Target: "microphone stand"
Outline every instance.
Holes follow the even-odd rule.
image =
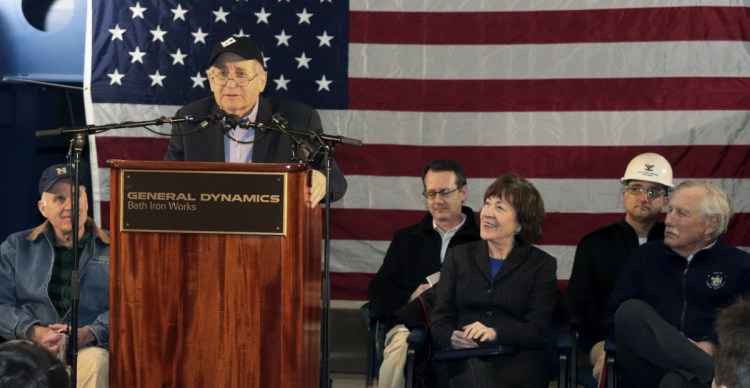
[[[79,240],[78,229],[80,214],[79,188],[80,182],[79,170],[81,157],[86,141],[85,135],[98,133],[112,129],[138,127],[150,125],[161,125],[165,123],[196,122],[203,119],[196,119],[191,116],[183,117],[162,117],[155,120],[101,125],[97,126],[93,125],[73,128],[61,128],[36,131],[36,137],[45,137],[73,133],[67,157],[70,169],[73,174],[73,183],[71,187],[71,198],[73,234],[72,238],[73,248],[73,267],[71,273],[71,289],[70,332],[67,345],[67,353],[71,367],[70,374],[70,386],[75,388],[77,383],[77,359],[78,351],[77,347],[80,291],[79,256]]]
[[[76,133],[73,139],[71,139],[68,155],[70,168],[74,175],[73,184],[71,187],[72,209],[72,224],[73,234],[72,238],[73,250],[73,267],[71,273],[71,316],[70,335],[68,338],[67,351],[66,353],[71,355],[70,362],[71,366],[70,377],[70,383],[71,387],[75,388],[77,380],[77,357],[78,351],[77,347],[78,331],[79,288],[80,282],[79,271],[79,224],[80,213],[79,188],[80,180],[79,171],[81,154],[85,145],[85,136],[81,133]]]
[[[95,134],[107,131],[113,129],[144,127],[148,126],[188,122],[198,122],[205,118],[196,118],[192,116],[174,117],[165,117],[163,116],[158,119],[143,121],[130,121],[118,123],[99,125],[92,125],[70,128],[61,128],[35,131],[36,137],[41,137],[56,136],[64,134],[76,134],[80,133],[87,134]],[[209,117],[204,119],[209,120]]]
[[[321,320],[321,363],[320,388],[331,388],[330,371],[330,241],[331,175],[333,163],[334,148],[336,144],[343,144],[361,146],[362,141],[341,136],[334,136],[321,133],[307,131],[303,132],[291,129],[284,118],[277,114],[272,117],[272,124],[268,125],[261,123],[243,123],[238,120],[234,122],[227,120],[231,126],[236,125],[244,129],[253,128],[265,132],[276,132],[288,136],[292,142],[292,157],[296,162],[320,165],[324,161],[326,182],[325,194],[326,206],[324,212],[324,245],[322,295]]]

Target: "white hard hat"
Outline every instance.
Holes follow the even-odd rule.
[[[633,158],[628,165],[624,175],[621,179],[621,184],[626,184],[630,180],[636,180],[647,181],[661,184],[667,187],[669,192],[674,190],[672,169],[670,163],[661,155],[654,153],[643,153]]]

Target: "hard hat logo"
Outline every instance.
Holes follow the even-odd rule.
[[[652,164],[645,164],[645,167],[646,171],[651,172],[653,171],[654,165]]]

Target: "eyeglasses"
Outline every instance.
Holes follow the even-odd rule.
[[[645,188],[641,186],[627,186],[626,189],[630,194],[640,197],[645,191],[648,200],[652,200],[657,199],[664,197],[667,193],[663,190],[656,189],[652,188]]]
[[[244,87],[248,85],[252,81],[257,78],[259,74],[257,74],[251,78],[244,76],[229,77],[229,73],[220,72],[222,73],[216,73],[212,74],[215,83],[219,86],[226,86],[230,80],[234,82],[237,87]]]
[[[445,189],[437,191],[424,191],[422,194],[425,198],[430,199],[434,199],[439,195],[446,197],[457,191],[460,187],[457,187],[453,189]]]

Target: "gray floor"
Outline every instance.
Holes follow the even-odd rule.
[[[360,301],[355,302],[347,301],[332,301],[330,317],[330,365],[332,385],[336,388],[365,388],[365,376],[367,333],[366,323],[359,308],[364,302]]]

